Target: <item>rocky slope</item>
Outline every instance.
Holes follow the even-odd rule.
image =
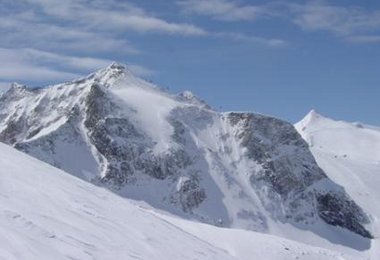
[[[317,164],[306,143],[291,124],[271,117],[252,113],[238,112],[218,113],[189,92],[174,96],[147,82],[134,76],[122,65],[116,63],[87,77],[71,82],[39,89],[30,89],[16,84],[0,98],[0,140],[16,148],[81,178],[108,187],[122,196],[144,201],[155,207],[183,216],[218,225],[274,233],[279,226],[288,224],[315,232],[322,236],[326,233],[315,231],[338,232],[343,228],[370,239],[371,235],[365,227],[370,222],[365,212],[345,193],[344,189],[329,179]]]

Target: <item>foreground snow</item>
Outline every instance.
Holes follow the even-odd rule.
[[[273,236],[243,230],[225,229],[193,222],[162,214],[150,209],[146,209],[127,199],[121,198],[107,190],[92,185],[44,163],[17,151],[10,147],[0,143],[0,259],[153,259],[321,259],[361,259],[339,253],[294,242]]]

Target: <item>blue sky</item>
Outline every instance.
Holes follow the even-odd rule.
[[[188,89],[204,99],[214,107],[221,110],[256,111],[296,122],[312,109],[330,117],[351,121],[361,121],[380,126],[380,1],[351,1],[347,0],[331,1],[189,0],[142,0],[138,1],[106,0],[1,0],[0,5],[0,89],[15,81],[34,86],[50,84],[72,79],[106,66],[113,60],[128,64],[135,73],[175,92]]]

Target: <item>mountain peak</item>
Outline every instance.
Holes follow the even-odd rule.
[[[106,67],[95,72],[96,75],[103,75],[108,74],[106,75],[126,74],[124,73],[132,74],[131,70],[129,70],[126,64],[116,62],[112,62],[111,64]]]
[[[192,99],[197,98],[191,91],[187,90],[184,91],[179,94],[179,96],[187,100],[191,100]]]
[[[318,113],[315,109],[313,109],[305,116],[310,119],[312,119],[310,120],[317,119],[323,117],[322,115]]]
[[[315,109],[313,109],[299,122],[301,122],[305,125],[312,123],[321,119],[325,119],[325,117],[317,112]]]
[[[305,117],[301,120],[295,124],[295,126],[299,132],[302,132],[306,130],[306,128],[312,127],[319,124],[317,122],[325,121],[325,119],[329,119],[320,114],[314,109],[313,109],[308,113],[307,113]]]
[[[4,94],[9,93],[10,95],[14,95],[14,94],[18,95],[22,93],[23,93],[29,89],[26,87],[28,86],[17,83],[11,83],[8,88],[4,89],[4,91],[0,91],[1,96],[2,95],[6,95]]]
[[[113,62],[107,67],[105,68],[108,70],[124,71],[128,69],[127,68],[126,64],[120,63],[115,61]]]
[[[18,82],[15,82],[10,85],[10,89],[19,90],[25,89],[26,87],[25,85],[17,83]]]
[[[88,79],[94,79],[99,83],[106,86],[110,86],[114,84],[116,82],[122,79],[129,78],[134,80],[137,79],[137,78],[129,68],[128,70],[128,66],[125,64],[120,63],[116,62],[112,62],[111,64],[104,68],[99,70],[94,73],[90,74],[87,78]]]

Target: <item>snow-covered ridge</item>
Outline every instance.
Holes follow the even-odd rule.
[[[375,161],[380,159],[380,141],[379,136],[380,130],[378,127],[366,125],[361,123],[351,123],[342,121],[338,121],[322,116],[313,110],[298,123],[295,126],[304,139],[312,146],[318,146],[326,152],[339,156],[350,156],[350,158]]]
[[[66,83],[39,89],[12,89],[0,98],[0,140],[14,146],[18,149],[81,178],[107,187],[122,196],[144,201],[157,208],[188,218],[221,226],[254,230],[288,237],[288,232],[282,232],[283,225],[290,225],[292,230],[305,229],[324,238],[335,232],[334,243],[346,243],[346,237],[359,240],[366,245],[369,240],[361,237],[372,237],[366,228],[370,221],[365,212],[345,193],[344,189],[326,177],[315,161],[306,143],[290,123],[267,116],[251,113],[218,113],[188,92],[178,96],[172,95],[149,83],[132,75],[123,65],[113,64],[108,67],[81,79]]]
[[[360,123],[352,123],[341,121],[337,121],[318,114],[315,111],[308,114],[305,118],[295,125],[296,128],[303,137],[308,143],[312,152],[318,163],[328,176],[337,183],[343,186],[349,195],[369,214],[372,222],[369,228],[374,236],[377,238],[373,243],[373,255],[377,257],[380,255],[380,242],[378,238],[380,237],[380,209],[378,201],[380,197],[379,187],[380,179],[380,128],[375,126],[371,126]]]

